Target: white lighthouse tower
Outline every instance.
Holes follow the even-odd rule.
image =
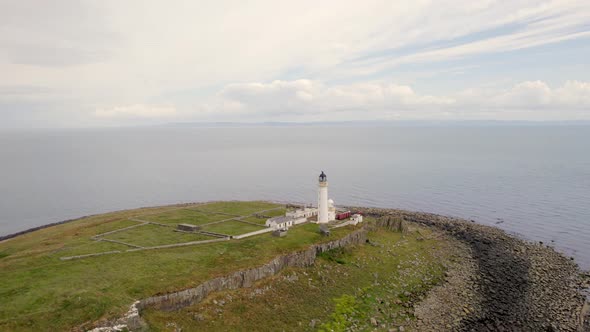
[[[329,214],[328,191],[328,186],[327,177],[323,171],[322,172],[319,177],[318,203],[318,223],[326,223],[330,221]]]

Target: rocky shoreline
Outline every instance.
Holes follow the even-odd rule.
[[[431,292],[431,296],[415,307],[417,321],[415,326],[416,330],[495,331],[590,331],[590,319],[588,305],[581,290],[588,287],[589,274],[581,272],[575,262],[541,243],[532,243],[514,237],[497,228],[481,225],[470,221],[431,214],[390,209],[366,208],[354,208],[371,216],[381,218],[386,217],[397,218],[442,230],[465,245],[467,253],[462,262],[449,272],[447,282]]]

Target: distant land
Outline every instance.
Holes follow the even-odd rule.
[[[285,127],[302,126],[401,126],[405,127],[420,126],[471,126],[478,127],[501,126],[586,126],[590,125],[590,121],[510,121],[488,120],[460,121],[410,120],[394,121],[382,121],[330,121],[308,122],[179,122],[157,125],[155,127],[244,127],[267,126]]]
[[[211,121],[177,122],[153,124],[143,124],[101,125],[59,126],[47,127],[36,126],[18,127],[2,127],[0,124],[0,132],[39,131],[80,130],[128,128],[227,128],[258,127],[369,127],[532,127],[555,126],[574,126],[579,127],[590,126],[590,120],[554,121],[513,121],[491,120],[475,120],[471,121],[463,120],[454,121],[448,120],[387,120],[365,121],[360,120],[358,121],[310,121],[304,122],[292,121],[261,121],[253,122]]]

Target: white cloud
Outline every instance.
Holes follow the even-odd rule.
[[[450,98],[416,94],[411,87],[389,83],[374,82],[345,85],[329,86],[317,81],[303,79],[292,81],[274,81],[270,83],[260,83],[232,84],[222,90],[218,95],[223,101],[241,105],[241,109],[248,109],[252,111],[275,112],[281,113],[286,112],[293,112],[297,113],[348,110],[399,108],[413,108],[423,106],[449,105],[455,101]]]
[[[495,96],[491,100],[492,103],[501,107],[516,108],[532,108],[530,109],[549,106],[557,103],[554,96],[555,92],[544,82],[540,81],[527,81],[518,84],[508,91]]]
[[[506,2],[497,2],[491,1],[483,6],[467,6],[461,9],[458,2],[450,6],[457,10],[445,17],[448,23],[439,22],[435,20],[436,24],[427,25],[422,29],[416,30],[415,38],[427,45],[435,41],[443,41],[479,32],[483,32],[504,27],[508,30],[473,40],[468,40],[457,43],[434,45],[425,50],[417,50],[406,55],[390,57],[386,56],[369,58],[361,61],[357,61],[344,69],[345,75],[366,75],[390,69],[405,64],[435,62],[459,59],[477,55],[498,53],[523,49],[575,39],[588,38],[590,34],[587,23],[590,18],[590,2],[566,1],[545,1],[523,6],[523,2],[514,1],[506,6]],[[441,14],[438,10],[431,15]],[[412,25],[412,29],[417,29]]]
[[[455,95],[455,98],[459,99],[465,105],[508,110],[533,110],[546,109],[566,112],[569,110],[585,110],[590,112],[590,83],[578,81],[567,81],[560,87],[552,88],[545,82],[537,80],[538,81],[527,81],[519,83],[508,89],[500,90],[481,90],[473,89],[464,91]]]
[[[541,81],[527,81],[519,83],[508,89],[481,90],[473,89],[443,96],[437,96],[418,93],[409,86],[380,82],[375,82],[330,86],[311,80],[296,80],[294,81],[275,81],[268,83],[249,83],[228,85],[219,92],[214,103],[208,104],[207,116],[218,115],[231,117],[232,121],[287,120],[355,120],[405,118],[409,119],[434,118],[449,118],[462,119],[483,118],[490,119],[490,114],[511,117],[526,111],[530,119],[547,119],[566,118],[582,110],[585,119],[590,118],[590,82],[568,81],[560,87],[552,88],[546,83]]]
[[[80,118],[87,117],[89,108],[93,119],[162,118],[191,118],[188,105],[198,105],[199,115],[215,117],[220,108],[224,114],[279,114],[296,117],[306,113],[311,120],[333,110],[350,116],[359,110],[371,110],[367,115],[415,110],[444,111],[465,104],[460,95],[451,95],[436,88],[451,83],[458,89],[480,86],[494,74],[494,80],[509,79],[516,81],[538,78],[551,83],[575,78],[586,79],[588,72],[553,73],[549,65],[539,74],[515,77],[507,65],[503,75],[485,71],[487,63],[451,64],[468,70],[459,81],[444,74],[445,69],[426,67],[443,61],[473,58],[572,40],[581,45],[590,35],[590,2],[582,0],[546,0],[482,1],[458,0],[449,2],[372,0],[350,2],[334,0],[289,2],[268,0],[238,1],[176,1],[108,0],[93,2],[67,0],[54,3],[24,0],[3,3],[0,15],[0,86],[46,87],[51,93],[6,95],[3,102],[36,104],[45,109],[63,109],[65,114],[79,113]],[[501,98],[494,92],[495,105],[517,105],[528,109],[535,105],[567,104],[569,108],[586,103],[585,86],[572,85],[560,92],[551,88],[549,96],[536,86],[520,87],[521,91],[502,91],[507,95]],[[415,72],[409,79],[399,79],[396,69],[410,64],[425,72],[440,71],[436,77],[419,78]],[[587,68],[589,63],[572,50],[555,63],[557,67],[567,65],[568,57],[574,58],[577,66]],[[54,114],[56,123],[78,118]],[[168,109],[149,104],[176,105],[176,115]],[[469,72],[475,65],[481,73],[472,80]],[[95,110],[95,105],[124,105]],[[227,82],[272,82],[231,85]],[[415,87],[426,87],[430,93],[419,93]],[[19,112],[22,121],[28,121],[26,112]],[[355,82],[335,85],[331,82]],[[216,95],[221,85],[227,87]]]
[[[88,2],[82,2],[75,0],[62,0],[47,4],[32,0],[22,0],[18,1],[3,1],[1,5],[0,18],[0,62],[29,65],[43,67],[55,67],[70,66],[100,62],[106,60],[109,56],[109,51],[117,42],[117,36],[107,26],[105,13],[103,9]]]
[[[569,81],[562,87],[558,88],[555,92],[554,98],[558,104],[565,105],[571,108],[579,108],[583,109],[590,110],[590,82]]]
[[[177,113],[175,107],[169,106],[158,106],[139,104],[134,105],[118,106],[107,108],[100,108],[95,111],[95,116],[101,118],[167,118],[174,117]]]

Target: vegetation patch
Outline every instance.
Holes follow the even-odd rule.
[[[271,217],[282,216],[286,214],[287,209],[283,208],[278,208],[280,209],[276,209],[265,211],[265,212],[260,214],[260,216],[264,217],[262,219],[266,220],[267,218],[265,217]]]
[[[87,253],[92,245],[107,246],[111,244],[92,241],[91,237],[104,232],[139,224],[128,219],[171,212],[186,207],[170,206],[123,211],[88,217],[22,235],[0,243],[0,253],[9,253],[0,260],[0,331],[66,331],[74,329],[83,330],[91,328],[96,320],[120,317],[135,300],[194,287],[211,278],[267,263],[279,255],[304,249],[313,244],[330,241],[344,236],[355,229],[346,227],[333,230],[331,237],[321,237],[315,224],[300,225],[291,229],[285,238],[277,238],[268,234],[244,239],[218,242],[209,244],[107,255],[76,260],[62,261],[58,257],[69,256],[66,252]],[[172,227],[145,225],[104,236],[109,238],[133,241],[138,245],[150,245],[168,242],[170,235],[176,243],[179,235],[189,235],[192,240],[199,235],[174,232]],[[221,205],[217,204],[215,209],[224,213],[223,207],[236,211],[256,212],[272,208],[284,208],[279,205],[257,202],[233,202],[227,202]],[[167,330],[165,323],[160,329]],[[247,305],[243,310],[250,312]]]
[[[216,202],[198,206],[198,211],[213,212],[217,212],[229,214],[236,216],[247,216],[256,213],[269,213],[269,211],[265,212],[261,212],[263,211],[280,207],[276,204],[260,201],[253,202]]]
[[[268,218],[249,217],[248,217],[246,218],[245,218],[242,220],[249,222],[261,225],[261,226],[265,226],[266,222]]]
[[[177,232],[174,228],[148,224],[104,236],[105,239],[118,241],[142,247],[150,247],[169,244],[215,239],[213,237],[195,233],[189,233]]]
[[[124,219],[122,220],[118,220],[102,223],[90,228],[93,232],[92,236],[93,235],[97,235],[113,231],[140,224],[140,222]]]
[[[264,228],[258,226],[242,222],[235,220],[230,220],[219,223],[204,226],[202,230],[206,231],[229,235],[238,235],[260,230]]]
[[[451,243],[440,240],[429,239],[429,230],[420,228],[420,234],[415,229],[405,234],[382,229],[369,232],[370,243],[326,252],[319,255],[314,266],[306,268],[290,268],[273,277],[258,282],[254,287],[222,292],[210,296],[202,302],[175,312],[165,312],[149,309],[143,315],[155,331],[169,331],[172,324],[183,331],[217,331],[221,330],[252,331],[310,331],[387,330],[404,326],[414,320],[412,306],[431,288],[442,281],[446,265],[452,258]],[[317,224],[308,224],[300,227],[312,226],[317,229]],[[372,222],[371,218],[366,218],[367,222]]]
[[[59,257],[73,256],[91,254],[113,251],[124,251],[131,248],[125,245],[109,242],[89,239],[87,241],[76,243],[68,246],[64,246],[61,250],[56,251]]]
[[[141,217],[141,220],[150,221],[165,224],[172,224],[170,225],[185,223],[189,224],[200,225],[223,220],[230,218],[232,216],[221,214],[201,212],[194,209],[187,208],[185,209],[178,209],[163,213],[160,214],[148,215]]]
[[[355,317],[359,315],[359,303],[356,297],[352,295],[346,294],[338,298],[334,299],[335,307],[334,312],[329,316],[330,320],[326,323],[322,324],[319,330],[320,332],[344,331],[352,325],[351,317]]]
[[[346,264],[346,256],[350,257],[351,253],[351,248],[347,247],[342,247],[323,252],[318,255],[319,258],[323,259],[340,264]]]

